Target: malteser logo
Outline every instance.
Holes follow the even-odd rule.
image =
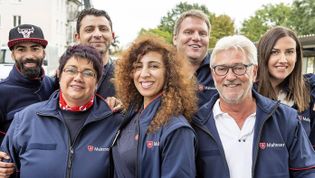
[[[146,144],[147,148],[152,149],[150,148],[157,147],[159,146],[159,141],[147,141]]]
[[[299,120],[306,122],[310,122],[310,118],[309,117],[305,117],[300,115],[298,116]]]
[[[34,28],[32,27],[31,29],[27,28],[19,28],[19,26],[17,30],[18,32],[19,33],[23,35],[23,38],[30,38],[30,34],[33,33],[34,33]]]
[[[107,147],[97,147],[92,145],[88,145],[87,148],[88,151],[91,152],[105,152],[109,151],[109,148]]]
[[[260,142],[259,144],[259,148],[262,150],[264,150],[268,148],[280,148],[285,147],[285,144],[283,143],[272,143]]]
[[[199,84],[198,87],[198,91],[202,92],[206,90],[216,90],[215,87],[206,86],[201,84]]]

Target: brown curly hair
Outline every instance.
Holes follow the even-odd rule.
[[[172,116],[176,116],[183,114],[188,121],[191,121],[193,115],[197,110],[196,81],[195,77],[191,78],[186,74],[190,72],[185,71],[186,61],[183,56],[177,53],[175,48],[165,42],[165,41],[158,37],[150,35],[144,35],[137,38],[126,51],[123,52],[120,58],[116,62],[114,78],[114,83],[116,91],[116,96],[122,101],[125,110],[133,105],[136,109],[140,110],[143,103],[143,96],[138,91],[133,82],[134,64],[140,60],[143,56],[149,52],[157,52],[161,54],[166,68],[165,81],[161,98],[161,106],[151,122],[148,129],[149,132],[153,132],[168,122]]]

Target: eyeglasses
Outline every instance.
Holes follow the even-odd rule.
[[[80,73],[81,73],[84,78],[95,78],[96,76],[96,75],[92,70],[86,69],[88,70],[79,71],[78,69],[74,68],[64,68],[63,71],[65,73],[68,75],[73,76],[77,76],[79,72]]]
[[[252,63],[248,64],[237,64],[232,66],[222,65],[216,65],[211,68],[214,70],[214,71],[216,75],[220,76],[224,76],[228,73],[229,69],[232,69],[232,72],[236,75],[240,76],[245,74],[247,70],[247,68],[253,65]]]

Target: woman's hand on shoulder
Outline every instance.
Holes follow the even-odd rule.
[[[106,101],[112,111],[115,112],[121,111],[123,109],[123,105],[121,101],[118,99],[114,97],[107,97],[105,101]]]

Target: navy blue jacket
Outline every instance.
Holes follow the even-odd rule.
[[[83,126],[80,130],[72,145],[70,145],[70,137],[66,127],[60,110],[58,104],[59,93],[57,90],[49,100],[31,105],[16,114],[1,147],[3,151],[8,152],[13,161],[17,166],[21,178],[100,178],[109,177],[110,163],[109,154],[109,150],[118,129],[122,121],[122,115],[112,112],[106,102],[98,97],[95,98],[94,106],[89,110],[91,112]]]
[[[114,72],[114,64],[111,59],[108,63],[109,64],[104,65],[102,76],[98,84],[97,93],[103,97],[104,98],[106,98],[110,96],[114,96],[115,94],[115,90],[113,82],[110,80],[113,78]]]
[[[307,83],[310,87],[310,98],[311,96],[310,107],[306,110],[304,111],[299,113],[300,118],[302,121],[304,127],[309,135],[309,138],[313,146],[314,149],[315,147],[315,110],[314,112],[315,106],[315,75],[313,74],[305,74],[304,77],[306,79]],[[294,104],[294,108],[296,108],[295,106]]]
[[[41,78],[32,80],[26,77],[21,73],[18,70],[15,65],[14,65],[8,77],[4,80],[0,82],[0,94],[1,98],[0,107],[0,144],[4,137],[6,132],[9,127],[15,113],[21,110],[27,106],[34,103],[42,101],[47,100],[54,90],[54,80],[44,75],[41,76]]]
[[[305,79],[307,84],[310,88],[310,96],[311,100],[308,108],[305,110],[301,112],[298,112],[298,118],[300,119],[304,129],[309,137],[310,140],[314,148],[315,148],[315,113],[313,109],[314,109],[315,99],[315,75],[313,74],[304,74],[304,79]],[[292,108],[297,109],[297,106],[294,102],[294,104],[292,107]],[[255,84],[255,88],[257,88],[257,84]]]
[[[195,163],[195,151],[196,139],[195,134],[189,123],[187,121],[183,116],[174,117],[158,130],[152,133],[148,133],[147,130],[149,125],[159,108],[161,101],[161,97],[155,99],[141,112],[139,122],[139,138],[137,150],[136,178],[191,178],[195,177],[196,172]],[[119,167],[115,167],[115,171],[119,171],[123,174]],[[134,115],[129,115],[128,120],[134,118]]]
[[[208,53],[206,57],[203,60],[203,61],[200,66],[197,70],[195,74],[196,77],[198,82],[198,100],[199,98],[198,106],[201,107],[201,106],[209,101],[213,95],[217,93],[217,91],[214,85],[214,82],[211,73],[210,64],[210,53]]]
[[[253,95],[256,100],[256,117],[253,146],[253,151],[252,174],[254,178],[315,178],[315,153],[309,141],[306,133],[302,126],[301,122],[298,120],[298,116],[296,110],[260,95],[253,90]],[[218,95],[215,95],[210,102],[205,104],[198,112],[193,121],[193,125],[197,135],[199,147],[197,158],[197,169],[198,177],[213,178],[230,178],[229,169],[226,161],[222,144],[214,121],[212,109],[215,102],[218,98]]]

